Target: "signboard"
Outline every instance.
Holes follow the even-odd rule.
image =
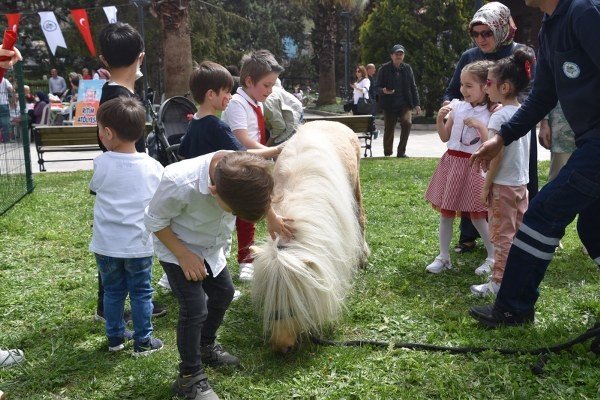
[[[96,125],[96,114],[99,104],[102,92],[102,87],[107,80],[80,80],[80,84],[78,90],[78,100],[76,105],[75,116],[73,120],[73,125]]]

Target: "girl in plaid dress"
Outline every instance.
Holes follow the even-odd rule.
[[[442,157],[432,177],[425,195],[426,200],[440,213],[439,238],[439,255],[426,267],[426,271],[437,274],[452,268],[449,251],[454,217],[469,217],[482,238],[487,251],[487,258],[474,272],[479,275],[489,274],[494,262],[494,249],[490,241],[487,220],[487,209],[480,201],[485,179],[481,174],[469,165],[469,157],[487,138],[484,133],[477,130],[474,126],[475,121],[479,121],[486,125],[490,117],[489,99],[484,90],[486,83],[488,69],[494,64],[489,61],[477,61],[465,66],[461,72],[461,92],[464,97],[463,101],[455,99],[439,110],[437,118],[437,129],[441,140],[447,144],[448,150]]]

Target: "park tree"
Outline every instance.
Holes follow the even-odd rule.
[[[399,43],[406,47],[406,62],[411,65],[415,74],[415,78],[421,97],[421,105],[430,117],[440,106],[443,93],[461,54],[471,44],[465,29],[473,12],[473,2],[469,0],[381,0],[373,8],[360,30],[360,39],[363,60],[376,60],[381,63],[389,61],[389,51],[394,44]]]
[[[189,91],[188,82],[192,69],[192,52],[190,23],[189,12],[190,0],[152,0],[151,11],[158,18],[160,29],[164,71],[164,80],[165,96],[170,97],[177,95],[182,95]]]
[[[317,105],[331,104],[335,104],[336,98],[335,56],[337,51],[336,39],[338,30],[338,21],[340,17],[339,13],[342,11],[353,11],[362,9],[367,2],[363,0],[315,0],[314,23],[314,28],[312,34],[312,41],[315,55],[318,67],[319,79],[319,96],[317,100]]]

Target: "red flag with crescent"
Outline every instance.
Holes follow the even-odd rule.
[[[96,53],[93,41],[87,13],[85,9],[71,9],[71,15],[85,42],[92,56],[96,57]]]
[[[20,13],[8,13],[4,15],[6,15],[8,22],[7,28],[11,28],[16,34],[18,31],[18,27],[20,19]]]

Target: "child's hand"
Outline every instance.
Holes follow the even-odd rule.
[[[273,240],[278,236],[282,237],[286,240],[290,240],[293,239],[293,234],[294,232],[292,226],[288,223],[293,222],[293,219],[288,218],[280,216],[271,209],[267,216],[267,228],[270,235]]]
[[[196,281],[202,281],[206,276],[206,269],[204,265],[204,260],[200,257],[191,251],[187,251],[178,257],[179,264],[182,269],[187,280]]]
[[[445,105],[439,109],[437,117],[439,119],[445,119],[448,114],[452,111],[452,107],[449,105]]]
[[[466,126],[474,128],[479,130],[481,127],[485,127],[485,125],[480,121],[472,117],[470,117],[465,119],[464,118],[464,123]]]
[[[489,187],[484,187],[480,198],[481,203],[485,206],[488,207],[490,206],[489,195]]]

